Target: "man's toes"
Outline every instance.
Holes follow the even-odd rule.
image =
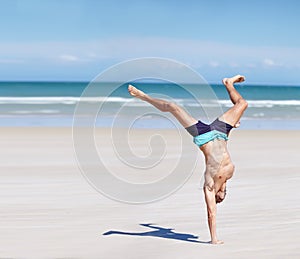
[[[240,75],[239,76],[238,81],[236,82],[241,82],[245,81],[245,77]]]

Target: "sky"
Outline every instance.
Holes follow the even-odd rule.
[[[300,17],[300,1],[294,0],[259,1],[211,0],[162,1],[156,0],[134,0],[130,1],[100,0],[0,0],[0,81],[14,80],[35,81],[90,81],[104,70],[120,62],[136,58],[151,57],[169,58],[188,65],[202,75],[208,82],[215,83],[226,77],[236,74],[244,74],[249,83],[258,84],[300,85],[300,35],[299,31]]]

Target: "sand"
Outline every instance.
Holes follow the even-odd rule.
[[[226,243],[220,246],[208,245],[209,237],[205,207],[201,186],[204,165],[201,152],[196,170],[183,187],[174,194],[162,200],[148,204],[132,205],[115,201],[103,196],[88,184],[78,168],[73,148],[71,128],[1,128],[0,171],[0,258],[136,258],[259,258],[299,258],[300,224],[299,182],[300,176],[299,172],[300,166],[299,153],[300,131],[257,131],[235,130],[228,144],[236,168],[235,176],[228,182],[228,195],[223,203],[218,206],[217,225],[218,237]],[[151,224],[161,229],[154,229],[142,224]],[[169,130],[168,134],[172,137],[173,131]]]

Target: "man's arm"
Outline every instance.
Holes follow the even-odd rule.
[[[213,186],[210,184],[205,183],[204,185],[204,189],[205,199],[207,207],[208,222],[211,238],[211,243],[214,244],[221,244],[224,242],[218,240],[216,234],[216,207],[215,192]]]

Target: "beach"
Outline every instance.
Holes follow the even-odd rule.
[[[206,216],[206,210],[201,186],[204,167],[203,158],[199,150],[199,160],[195,170],[183,187],[173,194],[162,200],[150,203],[134,205],[111,200],[91,187],[81,173],[74,152],[71,127],[2,127],[0,136],[1,140],[0,209],[0,258],[137,258],[241,258],[299,258],[300,222],[300,206],[298,197],[299,177],[299,154],[300,132],[295,130],[233,130],[228,145],[236,170],[232,179],[228,181],[227,196],[224,202],[218,206],[217,221],[218,238],[224,241],[224,245],[208,245],[209,235]],[[166,129],[168,135],[172,137],[176,132],[171,129]],[[106,134],[109,129],[100,128],[98,134]],[[104,143],[103,149],[108,148],[109,143]],[[191,149],[196,150],[191,143]]]
[[[0,259],[248,259],[300,259],[300,205],[299,201],[300,159],[300,50],[299,17],[300,1],[204,1],[61,1],[46,0],[42,1],[1,1],[0,84]]]

